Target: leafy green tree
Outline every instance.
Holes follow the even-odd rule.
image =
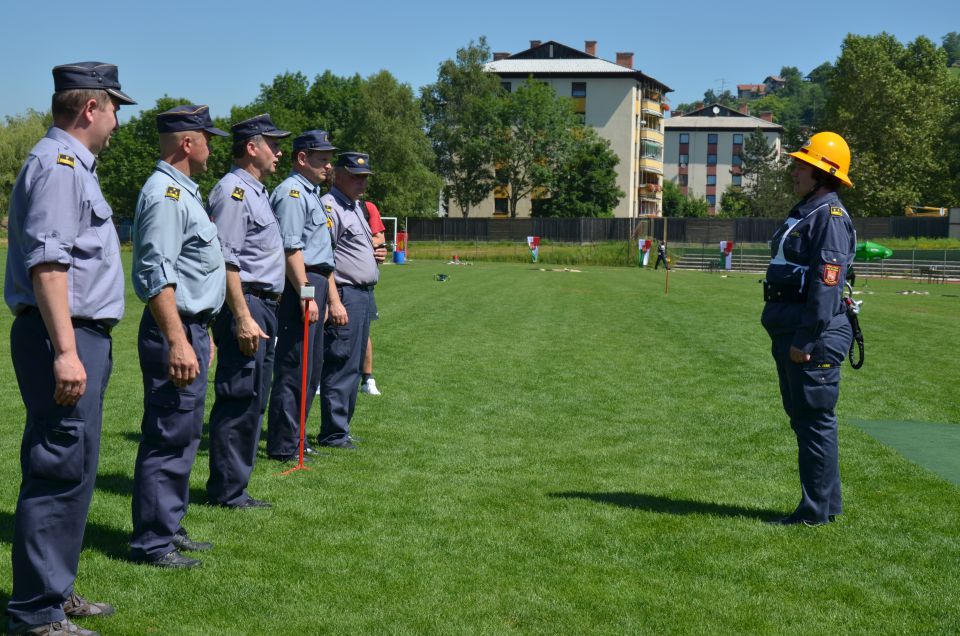
[[[624,194],[617,185],[616,167],[620,158],[610,149],[610,143],[590,127],[576,127],[571,132],[574,144],[570,158],[561,165],[551,190],[551,197],[546,205],[534,211],[533,216],[568,217],[599,217],[610,216]]]
[[[498,128],[498,112],[502,92],[498,76],[485,71],[483,65],[491,55],[485,38],[481,37],[478,43],[471,42],[457,51],[456,59],[448,59],[440,65],[436,82],[422,88],[420,104],[436,159],[437,170],[444,180],[448,195],[460,210],[463,217],[468,218],[470,209],[484,201],[495,185],[493,166],[493,144]]]
[[[955,190],[955,177],[950,174],[950,163],[944,160],[944,136],[956,108],[944,51],[922,35],[905,47],[889,33],[875,36],[848,35],[830,81],[826,117],[822,127],[840,133],[850,145],[853,159],[852,178],[855,186],[843,195],[845,202],[855,214],[865,216],[884,216],[900,213],[907,204],[943,205],[952,203],[951,190]]]
[[[745,140],[742,165],[744,198],[750,203],[747,216],[764,217],[782,217],[793,203],[794,195],[792,189],[792,182],[789,177],[789,164],[778,158],[776,148],[768,143],[762,131],[758,127]]]
[[[499,182],[509,184],[508,204],[510,216],[515,219],[517,203],[520,199],[532,194],[534,189],[549,191],[553,189],[560,167],[568,161],[574,144],[571,130],[579,126],[570,100],[556,95],[552,88],[543,83],[530,79],[504,98],[500,114],[500,128],[495,139],[494,162]]]
[[[731,185],[727,189],[721,196],[720,203],[720,210],[717,216],[732,217],[748,217],[753,216],[751,202],[741,187]]]
[[[709,215],[709,205],[705,199],[701,197],[694,198],[683,194],[677,185],[671,181],[665,180],[663,184],[663,217],[694,217],[701,218]]]
[[[946,56],[946,62],[947,66],[956,66],[960,65],[960,33],[954,32],[950,32],[942,37],[942,46]]]
[[[9,197],[19,172],[31,149],[45,135],[47,128],[53,123],[49,113],[45,113],[29,110],[25,115],[6,118],[6,122],[0,126],[0,219],[5,219],[9,208]]]
[[[436,215],[442,181],[433,170],[434,156],[423,128],[423,121],[418,103],[410,86],[399,82],[388,71],[382,71],[364,80],[357,97],[356,106],[345,125],[341,143],[336,143],[340,148],[369,153],[375,174],[370,181],[368,195],[387,216],[423,216]]]

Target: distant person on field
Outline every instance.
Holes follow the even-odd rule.
[[[764,283],[764,307],[761,320],[772,341],[772,354],[776,364],[782,402],[797,439],[801,494],[800,502],[791,514],[774,522],[783,525],[821,525],[833,521],[842,511],[836,414],[834,409],[838,401],[841,365],[850,349],[853,333],[842,298],[847,269],[854,260],[856,239],[853,223],[836,193],[842,185],[849,186],[850,151],[844,139],[831,131],[813,135],[797,152],[789,153],[794,159],[792,174],[795,193],[801,197],[771,241],[771,258]]]
[[[379,265],[385,260],[386,251],[385,244],[385,227],[382,221],[380,213],[376,205],[369,201],[364,201],[364,209],[370,230],[373,234],[373,243],[376,259]],[[361,379],[360,392],[377,396],[381,395],[373,375],[373,358],[372,335],[367,341],[361,372]],[[371,291],[370,322],[380,319],[374,293]]]
[[[657,259],[655,265],[655,270],[658,269],[661,262],[664,264],[666,270],[670,269],[669,263],[667,258],[667,254],[666,245],[663,240],[660,240],[657,249]]]

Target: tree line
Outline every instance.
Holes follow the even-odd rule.
[[[942,47],[922,35],[906,45],[885,32],[874,36],[847,35],[835,63],[825,62],[803,77],[796,67],[782,67],[780,74],[786,83],[779,89],[758,99],[738,100],[728,91],[718,94],[707,90],[704,102],[717,101],[735,109],[746,101],[752,112],[772,111],[774,121],[784,126],[783,148],[794,151],[814,132],[831,129],[845,137],[852,153],[851,177],[855,185],[841,193],[845,203],[856,216],[888,216],[902,214],[906,205],[960,207],[960,34],[952,32],[942,37]],[[782,216],[795,200],[789,175],[791,164],[788,157],[777,157],[758,132],[745,139],[743,155],[744,187],[732,187],[720,197],[720,214],[727,216]],[[672,208],[678,215],[697,216],[706,214],[706,206],[697,200],[683,201],[678,189],[665,187],[664,209]],[[680,104],[675,110],[692,109],[692,104]]]

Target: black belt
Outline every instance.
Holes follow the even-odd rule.
[[[315,273],[325,276],[329,275],[333,270],[333,268],[325,266],[321,266],[306,266],[305,269],[306,272]]]
[[[212,310],[189,316],[181,316],[181,321],[185,323],[192,323],[199,324],[201,327],[206,328],[215,320],[218,314]]]
[[[806,303],[807,295],[804,291],[794,286],[775,284],[762,279],[764,302],[794,303],[799,304]]]
[[[281,294],[245,286],[243,286],[242,290],[244,294],[248,294],[269,301],[279,303],[281,298]]]
[[[83,318],[71,317],[71,322],[74,327],[83,327],[92,328],[109,336],[115,324],[106,320],[98,320]],[[17,317],[28,315],[34,313],[40,316],[39,308],[32,306],[26,306],[17,313]]]
[[[352,284],[346,283],[348,284],[338,284],[337,286],[338,288],[347,287],[351,287],[362,291],[366,291],[373,290],[376,284]]]

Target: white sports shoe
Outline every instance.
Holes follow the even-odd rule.
[[[377,388],[375,379],[371,377],[365,382],[361,384],[360,391],[367,394],[380,396],[381,392]]]

